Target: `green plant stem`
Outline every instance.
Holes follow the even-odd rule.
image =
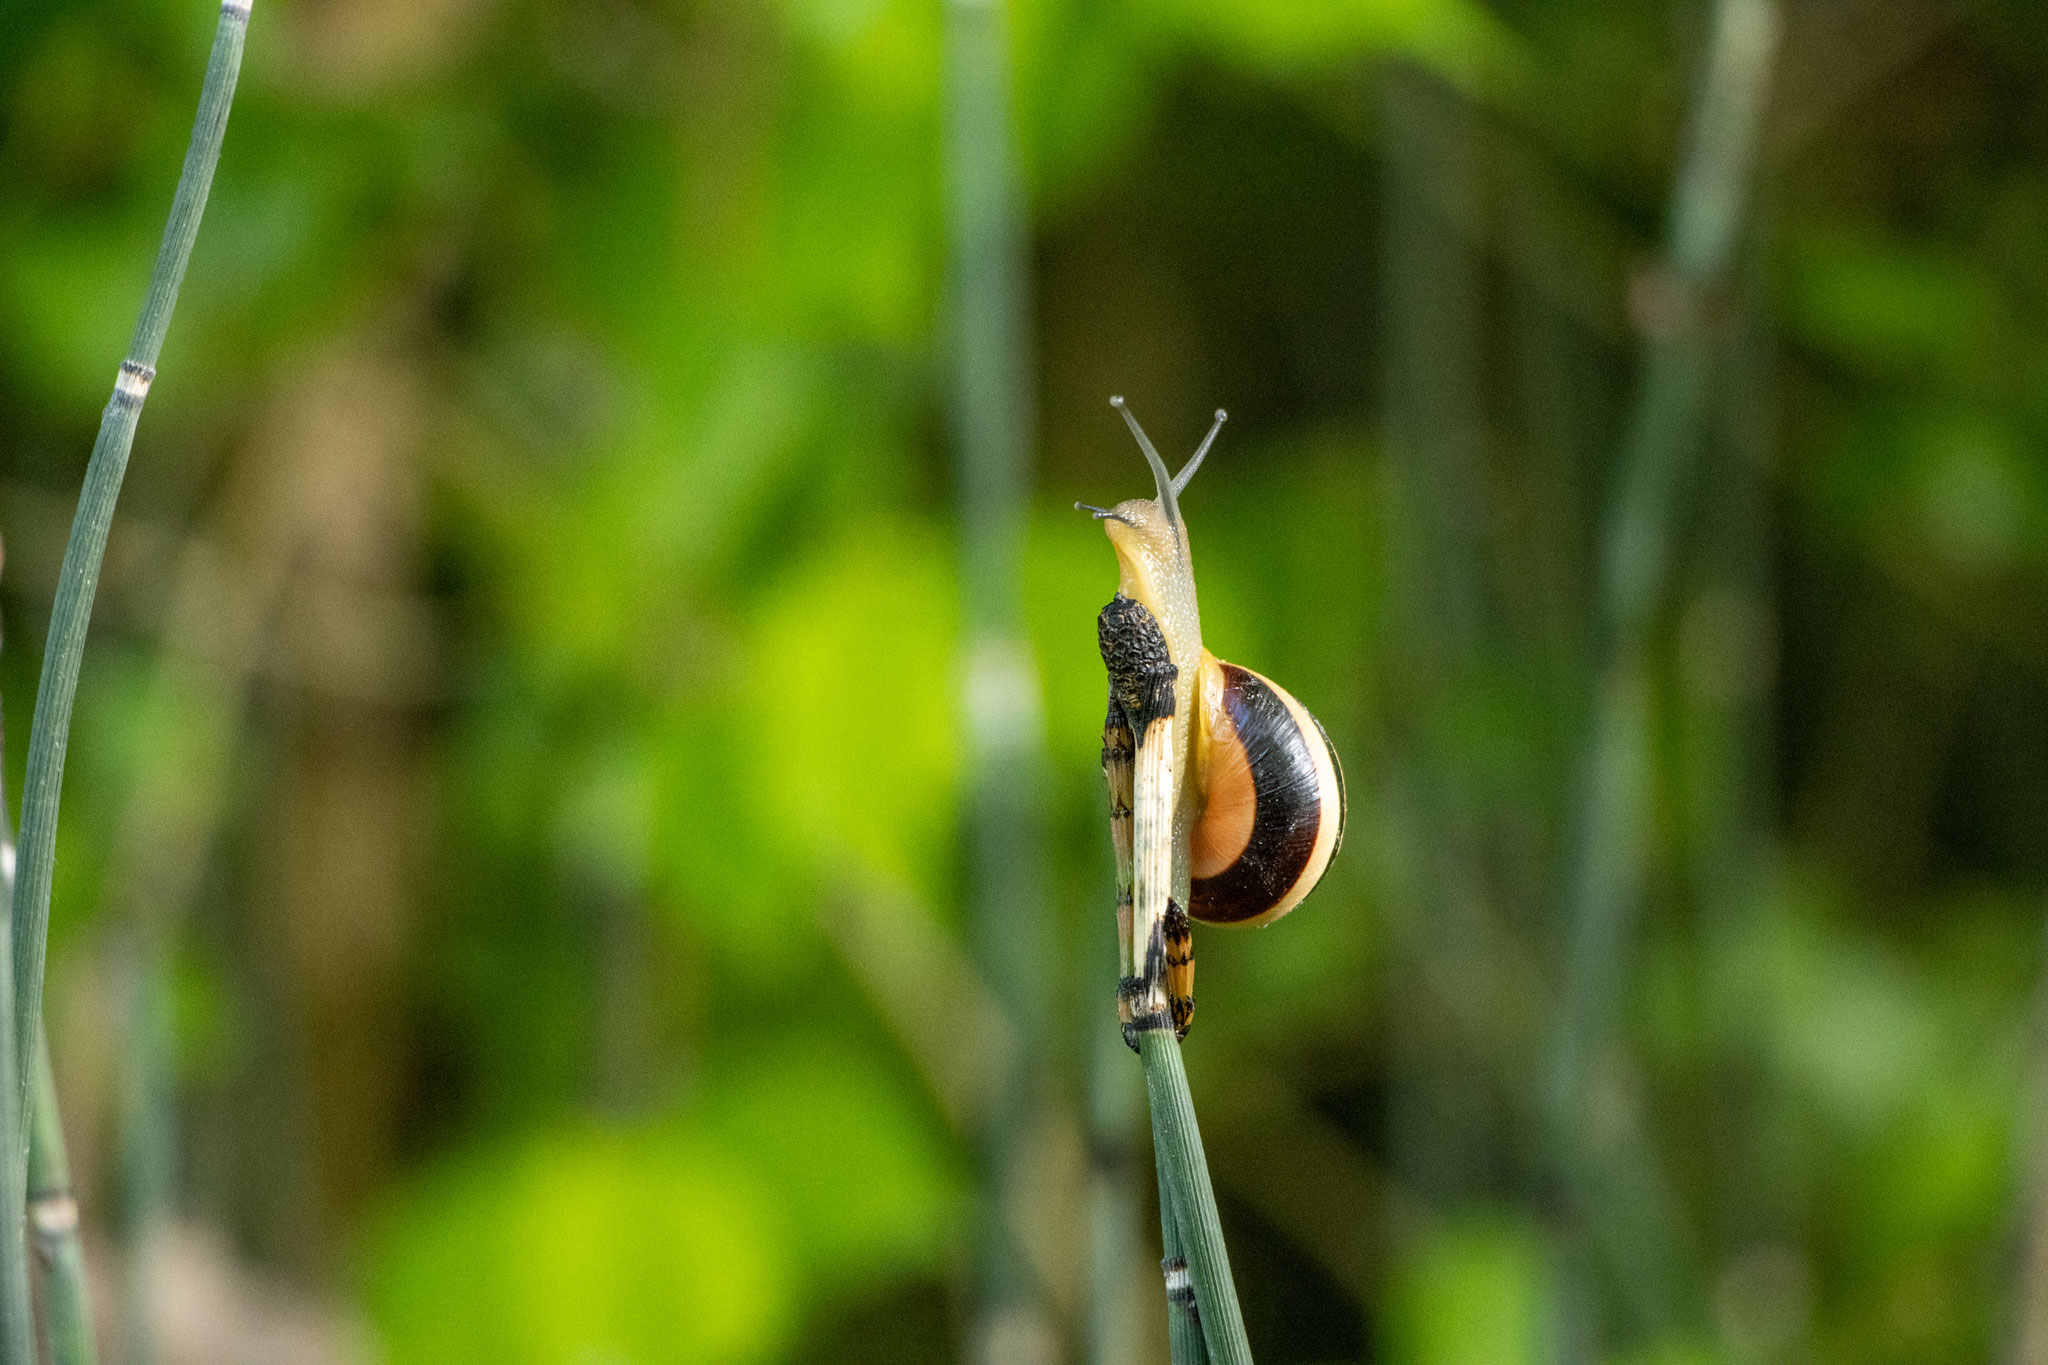
[[[241,61],[249,12],[247,0],[229,0],[222,6],[191,140],[141,314],[94,446],[60,572],[31,731],[24,786],[19,871],[12,904],[13,1007],[10,1014],[17,1143],[9,1168],[25,1163],[29,1096],[40,1017],[54,849],[65,751],[85,639],[111,519],[139,419],[196,236],[220,151]],[[10,1205],[18,1223],[22,1204]]]
[[[1044,822],[1044,751],[1037,671],[1023,626],[1023,547],[1031,481],[1032,418],[1025,210],[1014,156],[1006,5],[1000,0],[950,0],[946,7],[946,175],[949,263],[950,410],[958,475],[964,633],[966,830],[970,945],[978,967],[1000,1002],[1017,1045],[995,1079],[980,1131],[982,1235],[978,1258],[973,1356],[984,1360],[998,1348],[1032,1360],[1054,1349],[1056,1331],[1046,1290],[1026,1253],[1022,1216],[1036,1204],[1029,1162],[1049,1091],[1045,1071],[1051,950],[1040,840]]]
[[[1483,271],[1470,226],[1486,213],[1476,116],[1461,93],[1411,61],[1391,61],[1383,71],[1385,384],[1383,406],[1388,447],[1389,660],[1383,681],[1391,824],[1401,833],[1401,888],[1391,926],[1405,961],[1391,983],[1402,997],[1390,1017],[1410,1022],[1443,1011],[1462,1021],[1482,1021],[1488,1006],[1467,983],[1491,979],[1502,969],[1489,956],[1505,936],[1495,917],[1499,831],[1491,826],[1476,764],[1450,739],[1467,729],[1458,718],[1504,666],[1487,529],[1501,520],[1488,509],[1499,496],[1487,467],[1486,394],[1482,356]],[[1388,1148],[1400,1180],[1452,1200],[1477,1194],[1498,1162],[1481,1123],[1457,1121],[1489,1083],[1472,1040],[1485,1034],[1470,1026],[1457,1030],[1395,1026],[1389,1036]]]
[[[79,1235],[79,1212],[71,1181],[46,1032],[38,1028],[32,1091],[33,1109],[26,1172],[27,1229],[42,1267],[45,1343],[51,1365],[95,1365],[96,1349],[88,1284]],[[0,898],[11,897],[19,858],[5,794],[4,761],[0,761]],[[4,716],[0,716],[0,760],[4,760]]]
[[[122,1310],[120,1314],[120,1356],[125,1365],[148,1365],[159,1358],[149,1304],[163,1228],[172,1209],[177,1133],[173,1100],[168,1015],[163,976],[168,955],[161,937],[147,931],[116,936],[109,951],[121,1033],[128,1053],[120,1073],[118,1158],[123,1210]]]
[[[0,1168],[0,1209],[12,1210],[12,1219],[0,1232],[0,1354],[6,1365],[35,1365],[35,1334],[25,1234],[27,1174],[27,1156],[24,1144],[10,1148]],[[18,1062],[11,1035],[0,1043],[0,1140],[21,1143],[17,1119],[23,1099],[14,1080]],[[0,971],[0,1029],[12,1029],[13,977],[10,971]],[[2,961],[11,961],[11,920],[0,916],[0,938],[9,941]],[[10,888],[19,857],[6,859],[9,869],[5,878]],[[5,794],[0,792],[0,829],[4,829]]]
[[[1186,1274],[1186,1240],[1183,1234],[1183,1215],[1174,1198],[1173,1187],[1168,1181],[1165,1162],[1155,1160],[1162,1233],[1162,1273],[1167,1277],[1170,1359],[1173,1365],[1207,1365],[1208,1354],[1195,1304],[1176,1298],[1172,1284],[1173,1267],[1177,1264]]]
[[[1171,1201],[1194,1289],[1207,1356],[1219,1365],[1251,1365],[1252,1358],[1228,1260],[1201,1138],[1178,1042],[1169,1029],[1146,1029],[1138,1035],[1153,1123],[1156,1162],[1165,1202]]]
[[[1717,0],[1707,60],[1674,187],[1663,267],[1643,294],[1640,378],[1626,440],[1619,490],[1603,540],[1598,602],[1598,661],[1588,747],[1581,774],[1566,891],[1571,918],[1564,990],[1549,1060],[1546,1106],[1571,1197],[1612,1267],[1637,1291],[1636,1314],[1653,1330],[1698,1313],[1681,1302],[1696,1277],[1686,1272],[1675,1204],[1642,1144],[1603,1140],[1589,1128],[1595,1078],[1610,1047],[1627,943],[1638,914],[1648,867],[1652,796],[1651,632],[1667,591],[1681,498],[1705,454],[1717,343],[1710,319],[1733,258],[1744,214],[1778,27],[1773,0]]]
[[[1583,787],[1578,866],[1571,885],[1577,913],[1567,999],[1580,1028],[1567,1031],[1562,1063],[1569,1075],[1581,1075],[1609,1015],[1617,979],[1617,950],[1632,917],[1640,869],[1647,758],[1644,656],[1656,609],[1665,595],[1679,490],[1700,459],[1705,442],[1713,341],[1704,314],[1732,259],[1778,23],[1770,0],[1721,0],[1715,10],[1714,39],[1689,148],[1675,186],[1660,309],[1667,315],[1649,319],[1620,492],[1604,542],[1599,600],[1602,663],[1589,780]]]
[[[46,1037],[39,1033],[33,1082],[33,1115],[27,1179],[28,1223],[42,1271],[45,1340],[51,1365],[95,1365],[96,1351],[89,1292],[79,1233],[79,1208],[72,1188],[65,1142]]]

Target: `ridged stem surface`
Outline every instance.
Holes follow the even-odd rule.
[[[1230,1268],[1196,1116],[1178,1042],[1170,1028],[1141,1030],[1140,1049],[1154,1129],[1155,1152],[1162,1188],[1175,1213],[1196,1298],[1207,1356],[1218,1365],[1251,1365],[1252,1358]]]
[[[1178,1264],[1180,1276],[1188,1276],[1182,1213],[1176,1203],[1164,1161],[1156,1161],[1162,1240],[1162,1270],[1167,1290],[1170,1357],[1172,1365],[1207,1365],[1208,1354],[1195,1304],[1178,1299],[1174,1291],[1174,1267]]]
[[[33,1117],[27,1180],[28,1226],[42,1271],[44,1334],[51,1365],[95,1365],[97,1356],[88,1283],[79,1233],[79,1209],[71,1181],[67,1153],[46,1037],[39,1036],[33,1085]]]
[[[136,430],[209,194],[239,74],[249,13],[248,0],[227,0],[220,13],[187,153],[133,340],[119,368],[90,459],[59,575],[32,722],[23,793],[21,838],[9,920],[11,973],[0,972],[0,1028],[9,1032],[0,1042],[0,1134],[11,1143],[0,1182],[0,1338],[10,1365],[31,1365],[35,1330],[29,1319],[25,1239],[32,1086],[37,1076],[48,917],[64,759],[85,639],[112,516]]]

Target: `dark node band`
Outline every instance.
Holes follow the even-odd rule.
[[[1157,621],[1143,605],[1119,593],[1103,610],[1098,619],[1099,648],[1109,675],[1111,697],[1122,709],[1133,730],[1140,735],[1155,720],[1175,714],[1174,684],[1178,671]]]
[[[1140,1033],[1176,1029],[1176,1036],[1183,1036],[1184,1030],[1178,1028],[1169,1012],[1153,1010],[1134,1015],[1131,1019],[1121,1024],[1122,1037],[1127,1046],[1135,1053],[1141,1052]],[[1146,992],[1141,978],[1127,977],[1120,983],[1118,992],[1120,1004],[1132,1004]]]
[[[127,408],[139,408],[146,398],[155,374],[154,368],[125,358],[119,364],[112,400],[114,404]]]

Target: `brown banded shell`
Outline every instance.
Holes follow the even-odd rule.
[[[1206,659],[1203,723],[1205,803],[1190,831],[1191,915],[1202,922],[1250,927],[1268,924],[1298,905],[1319,882],[1341,843],[1346,810],[1341,765],[1320,723],[1285,690],[1248,668]]]

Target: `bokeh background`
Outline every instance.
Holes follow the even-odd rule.
[[[1147,492],[1145,468],[1104,399],[1123,392],[1173,459],[1225,405],[1234,419],[1187,498],[1209,646],[1282,682],[1321,717],[1346,760],[1352,808],[1344,854],[1306,907],[1265,932],[1198,932],[1201,1008],[1187,1051],[1251,1336],[1262,1362],[2048,1360],[2043,901],[2048,821],[2048,14],[2023,0],[1014,0],[259,0],[224,158],[116,520],[72,737],[53,916],[50,1023],[110,1361],[756,1362],[1165,1360],[1151,1173],[1135,1063],[1115,1042],[1096,613],[1115,585],[1108,545],[1070,506]],[[0,8],[0,677],[12,793],[68,513],[176,179],[215,13],[205,0],[7,0]],[[962,109],[1004,110],[1003,69],[946,40],[949,23],[1007,51],[1018,192],[985,279],[957,228],[1004,166]],[[998,368],[994,446],[954,377],[975,335],[1022,339]],[[1727,244],[1694,262],[1673,226],[1690,202]],[[1028,467],[975,483],[1007,433]]]

